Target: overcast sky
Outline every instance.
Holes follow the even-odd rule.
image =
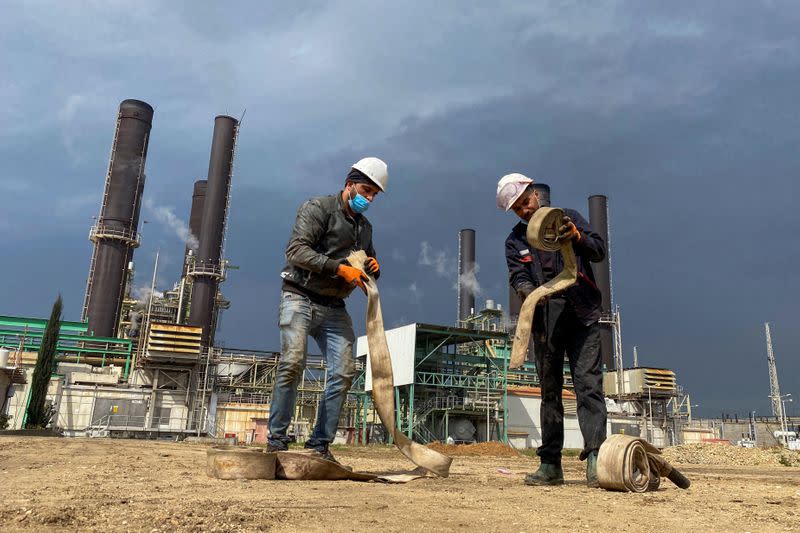
[[[284,248],[297,207],[308,197],[338,192],[351,163],[365,155],[377,155],[389,163],[391,187],[368,211],[383,271],[380,284],[387,326],[419,321],[452,325],[456,315],[455,264],[458,229],[476,229],[481,303],[488,297],[506,304],[508,287],[502,244],[515,219],[495,208],[496,179],[508,172],[520,172],[551,185],[553,205],[575,208],[588,217],[586,197],[598,193],[610,196],[614,298],[621,308],[626,364],[637,345],[641,365],[673,368],[701,414],[771,412],[763,322],[770,321],[783,392],[800,396],[799,262],[798,174],[800,67],[800,5],[792,1],[736,2],[278,2],[268,9],[263,2],[39,2],[4,2],[0,19],[0,170],[1,314],[46,317],[57,292],[64,294],[66,319],[79,320],[91,251],[87,233],[98,212],[119,101],[141,98],[156,108],[146,169],[143,244],[136,252],[137,285],[148,285],[156,248],[163,254],[158,289],[169,288],[179,275],[183,243],[163,217],[164,208],[187,220],[194,180],[206,178],[214,115],[247,113],[239,137],[225,255],[239,268],[222,287],[232,302],[217,336],[226,346],[278,350],[277,301]],[[348,304],[360,334],[363,330],[363,296],[355,293]]]

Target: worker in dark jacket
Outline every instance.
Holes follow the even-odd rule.
[[[286,251],[287,264],[281,273],[283,280],[279,312],[281,351],[274,388],[269,420],[269,451],[286,451],[288,442],[287,429],[293,418],[297,389],[301,382],[306,361],[308,335],[315,339],[326,361],[329,373],[325,390],[319,404],[316,424],[304,447],[318,451],[327,460],[335,460],[328,447],[335,436],[342,407],[355,373],[353,353],[354,334],[352,321],[346,309],[344,300],[357,287],[365,290],[366,273],[349,265],[345,259],[353,251],[364,250],[368,256],[365,271],[375,278],[381,275],[372,241],[372,228],[364,213],[379,193],[385,191],[388,180],[388,166],[379,158],[367,157],[355,163],[347,176],[343,190],[339,194],[309,199],[299,208]]]
[[[590,263],[602,261],[607,250],[602,237],[591,229],[588,223],[577,211],[566,209],[559,232],[559,241],[571,241],[576,255],[578,271],[577,282],[563,292],[554,294],[538,305],[534,313],[533,348],[542,396],[540,415],[541,419],[542,442],[536,453],[542,461],[539,470],[525,477],[525,483],[531,485],[555,485],[564,483],[561,459],[564,437],[563,408],[562,399],[564,356],[568,359],[577,400],[577,415],[584,442],[581,460],[587,459],[586,477],[589,486],[598,486],[596,464],[598,450],[605,438],[607,414],[602,385],[599,320],[601,305],[601,294],[596,285]],[[502,209],[514,211],[521,220],[512,230],[505,243],[506,258],[512,287],[523,300],[538,287],[556,277],[564,267],[560,252],[549,252],[533,248],[526,239],[527,224],[540,205],[538,192],[534,189],[533,181],[521,174],[508,174],[497,183],[497,206]]]

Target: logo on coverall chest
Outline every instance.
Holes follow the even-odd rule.
[[[524,250],[520,250],[520,257],[521,255],[520,261],[524,263],[531,263],[533,260],[529,249],[522,249]]]

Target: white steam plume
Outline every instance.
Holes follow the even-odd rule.
[[[146,306],[150,298],[151,294],[151,289],[149,286],[141,286],[139,287],[133,287],[132,293],[135,299],[139,301],[141,306]],[[163,298],[164,295],[162,291],[154,290],[152,294],[155,298]]]
[[[418,264],[424,266],[428,266],[433,268],[437,276],[451,280],[453,289],[457,290],[459,279],[456,262],[446,249],[434,250],[432,246],[424,240],[421,244],[421,249]],[[461,281],[463,285],[473,292],[476,297],[483,293],[477,278],[477,274],[479,270],[479,265],[475,262],[474,270],[461,276]]]
[[[478,281],[477,276],[479,269],[479,265],[475,263],[473,271],[465,273],[464,275],[460,276],[461,283],[477,297],[483,293],[482,289]],[[458,277],[452,287],[457,290],[458,288]]]
[[[147,209],[152,212],[157,220],[168,227],[192,250],[196,252],[198,248],[199,244],[197,237],[192,234],[187,224],[173,213],[173,207],[156,205],[149,198],[145,198],[144,204]]]
[[[418,265],[429,266],[433,268],[438,276],[445,278],[452,278],[456,272],[454,262],[450,259],[446,250],[442,249],[434,251],[427,241],[421,242],[421,249],[418,261]]]

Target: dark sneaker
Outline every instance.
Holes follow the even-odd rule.
[[[547,486],[562,485],[564,482],[563,471],[561,465],[550,464],[542,463],[537,471],[534,473],[526,475],[524,482],[526,485],[537,486]]]
[[[591,451],[587,457],[586,474],[587,486],[591,488],[599,488],[600,486],[597,474],[597,463],[598,451]]]
[[[269,443],[265,450],[266,453],[272,453],[288,451],[288,447],[284,444],[280,445],[281,444],[275,444]]]
[[[327,448],[326,446],[324,450],[320,452],[323,458],[327,460],[335,463],[340,464],[338,460],[336,459],[328,447]]]
[[[327,445],[323,447],[315,448],[310,447],[305,449],[315,452],[313,453],[321,458],[334,463],[341,467],[346,469],[352,471],[352,467],[346,466],[341,464],[334,456]]]
[[[325,459],[332,462],[339,464],[339,463],[330,451],[328,445],[316,447],[306,446],[305,449],[311,451],[312,451],[321,458]]]

